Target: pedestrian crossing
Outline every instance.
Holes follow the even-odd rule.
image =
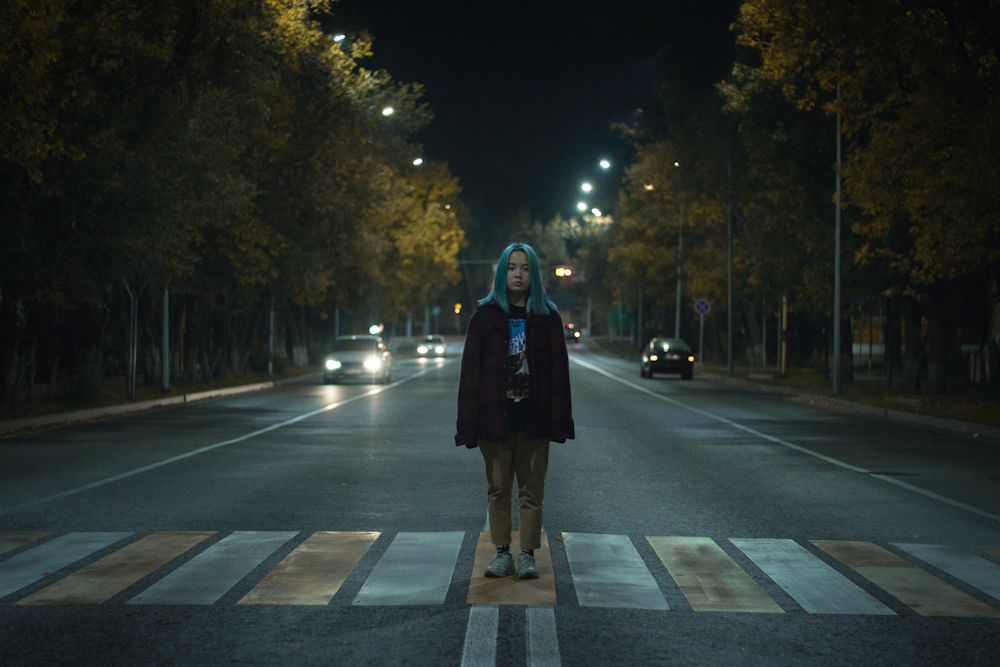
[[[179,531],[142,534],[123,532],[0,532],[0,606],[79,605],[327,605],[337,603],[360,607],[442,605],[464,593],[465,603],[476,609],[476,623],[492,628],[494,605],[523,605],[535,611],[560,605],[667,612],[791,613],[855,615],[1000,618],[1000,547],[969,548],[946,545],[851,541],[673,536],[631,536],[565,532],[555,538],[544,534],[536,556],[540,577],[534,580],[486,579],[481,573],[495,551],[486,532],[468,535],[464,531],[383,533],[322,531],[306,534],[295,531]],[[536,631],[545,634],[549,617],[536,611]],[[569,582],[557,599],[557,581],[563,577]],[[345,583],[353,576],[353,585],[345,592]],[[475,559],[469,574],[469,554]]]

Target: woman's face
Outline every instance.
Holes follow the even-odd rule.
[[[514,250],[510,255],[508,260],[506,286],[510,300],[516,302],[521,297],[527,294],[530,288],[530,284],[529,265],[527,256],[525,252],[518,250]]]

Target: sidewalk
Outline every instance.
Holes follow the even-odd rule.
[[[774,374],[759,368],[739,367],[734,370],[748,378],[733,377],[727,374],[705,370],[708,364],[695,364],[695,377],[728,384],[742,390],[782,395],[799,402],[848,413],[873,416],[921,425],[1000,443],[1000,426],[983,421],[996,421],[996,414],[1000,409],[1000,396],[989,395],[986,399],[964,396],[931,397],[922,394],[904,395],[889,394],[876,389],[876,383],[859,372],[856,383],[847,383],[851,393],[867,402],[827,396],[814,392],[825,389],[821,386],[807,388],[791,385],[797,378],[777,378]],[[592,349],[620,358],[638,363],[639,355],[630,345],[592,341]],[[919,409],[941,412],[950,410],[963,416],[982,417],[983,422],[950,418],[937,414],[923,414]],[[804,376],[809,372],[802,369],[794,369]],[[712,370],[724,371],[725,367],[712,367]],[[804,385],[817,384],[806,380]],[[753,381],[756,375],[762,381]]]
[[[265,390],[288,384],[305,381],[319,377],[320,373],[307,374],[279,380],[220,388],[157,399],[58,413],[42,415],[0,422],[0,434],[10,433],[15,431],[121,415],[166,406],[195,402],[223,396],[228,396]]]
[[[976,438],[983,438],[1000,443],[1000,427],[892,409],[818,395],[789,387],[765,384],[709,372],[696,372],[696,377],[725,383],[743,390],[784,395],[793,400],[815,406],[854,414],[874,416],[899,421],[919,424],[946,431],[959,433]]]

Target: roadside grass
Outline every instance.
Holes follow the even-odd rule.
[[[141,377],[137,379],[136,396],[133,401],[128,401],[125,376],[115,376],[104,378],[92,399],[88,400],[74,393],[69,382],[59,389],[53,398],[46,398],[48,384],[35,384],[34,389],[34,401],[28,401],[23,389],[15,406],[7,404],[0,407],[0,421],[4,421],[77,410],[146,401],[204,391],[292,378],[317,372],[318,366],[288,367],[273,376],[259,371],[230,376],[225,379],[216,378],[202,382],[172,380],[170,391],[162,392],[158,385],[144,385]]]
[[[797,392],[813,394],[876,407],[1000,427],[1000,387],[970,384],[965,377],[953,376],[948,377],[948,395],[931,395],[921,391],[912,391],[910,387],[901,387],[899,382],[892,388],[887,388],[884,373],[878,370],[856,369],[854,382],[842,382],[841,394],[833,394],[832,380],[815,368],[807,367],[788,368],[785,377],[781,377],[773,365],[766,368],[759,366],[735,366],[732,377],[764,385],[787,387]],[[594,339],[601,348],[617,357],[638,363],[639,353],[629,341],[610,341]],[[700,371],[725,376],[729,375],[727,365],[706,362],[696,365],[695,378]]]

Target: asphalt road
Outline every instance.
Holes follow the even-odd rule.
[[[444,360],[397,360],[392,386],[305,384],[1,439],[0,451],[0,665],[384,665],[581,667],[615,665],[996,665],[1000,619],[1000,444],[806,406],[777,396],[741,392],[718,383],[665,377],[639,379],[638,368],[574,345],[571,370],[577,440],[552,446],[545,505],[546,548],[538,553],[542,577],[535,582],[485,582],[475,558],[486,518],[485,483],[480,452],[453,446],[459,342]]]

